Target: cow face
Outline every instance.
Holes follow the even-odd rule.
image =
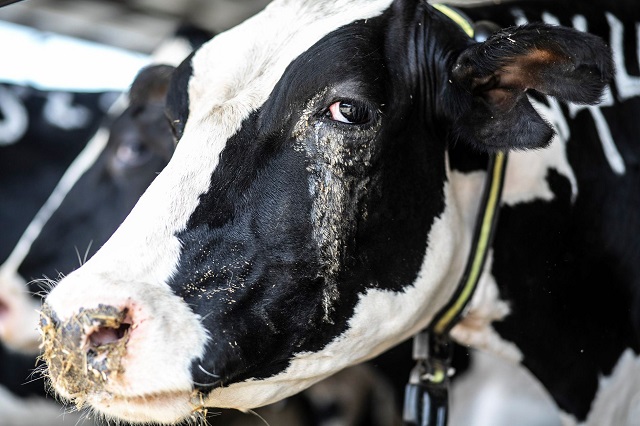
[[[511,53],[510,61],[479,65],[472,41],[450,20],[419,1],[353,1],[348,2],[274,2],[262,13],[208,43],[175,71],[168,99],[168,114],[179,142],[174,156],[112,238],[84,266],[64,279],[47,297],[41,323],[51,380],[60,394],[80,404],[87,402],[105,414],[133,421],[175,422],[206,406],[246,409],[280,400],[349,365],[372,357],[425,326],[453,291],[471,239],[447,172],[447,144],[450,137],[479,146],[499,147],[491,129],[507,125],[521,148],[547,144],[552,133],[526,101],[524,88],[541,88],[541,71],[561,80],[571,61],[548,44]],[[520,29],[523,40],[546,28]],[[494,114],[495,120],[487,124],[485,114]]]
[[[28,253],[17,270],[20,275],[29,279],[35,279],[44,276],[55,278],[59,273],[66,274],[76,268],[100,248],[131,210],[140,196],[170,159],[174,148],[171,132],[164,115],[165,97],[173,67],[165,65],[155,65],[141,70],[130,88],[128,107],[99,132],[97,138],[107,139],[105,147],[94,161],[73,185],[32,244]],[[29,290],[34,293],[42,291],[37,280],[29,284]]]

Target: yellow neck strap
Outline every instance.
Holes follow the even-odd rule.
[[[507,156],[504,152],[499,152],[490,158],[487,182],[476,224],[472,246],[464,273],[453,298],[436,316],[431,327],[432,331],[438,335],[444,335],[455,325],[472,296],[481,275],[483,266],[490,246],[492,234],[498,211]],[[445,15],[462,28],[469,37],[474,37],[473,25],[457,11],[443,4],[436,4],[432,6]]]

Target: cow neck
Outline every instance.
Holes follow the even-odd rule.
[[[474,227],[472,242],[463,273],[453,296],[445,306],[441,308],[427,328],[414,336],[413,357],[416,363],[405,391],[404,412],[403,416],[406,425],[437,426],[446,425],[448,414],[448,392],[452,346],[449,332],[459,322],[475,291],[481,275],[493,237],[498,214],[507,160],[507,154],[502,151],[489,155],[487,176]],[[433,4],[435,8],[453,21],[463,29],[469,37],[474,37],[474,28],[469,19],[456,10],[441,4]]]

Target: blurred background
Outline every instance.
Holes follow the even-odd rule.
[[[173,35],[177,28],[184,25],[193,25],[212,32],[221,32],[235,25],[264,8],[268,0],[36,0],[26,0],[0,8],[0,40],[9,42],[0,42],[0,81],[30,81],[37,86],[66,88],[107,89],[121,89],[128,86],[141,65],[148,61],[147,56],[165,40]]]
[[[149,53],[181,23],[190,23],[205,29],[219,32],[237,24],[264,7],[269,0],[82,0],[29,0],[16,3],[0,10],[1,20],[39,29],[44,31],[62,34],[138,52]]]

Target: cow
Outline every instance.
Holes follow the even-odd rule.
[[[499,213],[481,277],[463,319],[450,331],[456,341],[500,355],[531,370],[554,399],[565,423],[622,424],[632,419],[639,370],[637,322],[638,216],[637,120],[630,119],[639,108],[630,47],[623,42],[625,31],[633,31],[639,10],[628,0],[606,7],[571,2],[524,2],[465,9],[470,21],[494,21],[500,29],[481,42],[473,40],[456,19],[418,0],[275,1],[254,17],[208,42],[174,71],[166,108],[178,145],[171,160],[110,239],[87,263],[61,280],[46,298],[41,315],[44,355],[52,385],[61,397],[124,421],[172,424],[216,406],[248,410],[291,396],[346,367],[371,358],[429,326],[454,295],[472,245],[474,224],[490,157],[503,158],[509,152]],[[556,20],[565,27],[538,22]]]
[[[0,261],[4,261],[19,239],[21,234],[53,189],[56,183],[96,130],[106,114],[107,109],[117,96],[117,91],[90,91],[86,92],[51,89],[46,90],[24,85],[5,82],[0,85],[0,198],[2,205],[0,212]]]
[[[78,160],[84,167],[82,174],[72,173],[77,178],[48,220],[42,225],[38,236],[31,241],[25,256],[10,256],[10,261],[0,266],[0,300],[8,310],[0,319],[0,338],[13,352],[0,346],[0,383],[14,392],[13,398],[6,399],[0,419],[13,425],[23,425],[49,421],[61,408],[33,398],[44,393],[38,373],[32,374],[35,363],[34,356],[39,342],[36,338],[33,315],[37,315],[39,297],[50,280],[41,278],[68,274],[94,253],[109,237],[128,213],[144,190],[169,160],[174,148],[172,133],[164,115],[164,100],[174,66],[154,65],[141,70],[131,86],[128,96],[128,105],[120,115],[107,121]],[[355,425],[354,419],[371,424],[390,425],[397,417],[390,388],[373,367],[362,367],[339,374],[302,396],[259,411],[260,416],[288,419],[301,424],[329,424],[337,418]],[[234,421],[240,424],[253,424],[254,419],[231,412],[215,412],[226,421]],[[10,402],[17,397],[31,397],[34,403],[40,403],[39,418],[34,420],[29,414],[33,409],[31,405]],[[359,384],[359,391],[349,390],[347,395],[335,395],[345,381]],[[371,419],[366,413],[370,398],[377,400]],[[87,247],[81,254],[77,247]],[[26,289],[34,298],[28,298]],[[94,159],[88,165],[87,158]]]
[[[173,151],[173,142],[170,129],[164,118],[164,96],[172,68],[212,34],[192,26],[183,25],[154,51],[154,61],[174,65],[156,65],[142,70],[132,85],[128,99],[116,92],[73,92],[47,91],[5,84],[6,91],[0,93],[0,107],[3,129],[16,129],[15,133],[4,131],[5,145],[1,147],[0,163],[6,165],[1,171],[2,225],[12,232],[2,235],[2,252],[11,250],[0,268],[0,423],[13,425],[52,424],[60,417],[61,405],[45,399],[46,393],[39,375],[33,372],[39,352],[39,339],[35,324],[47,278],[70,272],[102,245],[132,208],[139,196],[167,162]],[[72,415],[64,417],[67,423],[77,421]],[[39,417],[33,417],[32,412],[37,408]],[[23,234],[16,243],[13,236]]]
[[[53,280],[74,270],[103,244],[127,215],[139,197],[168,161],[173,152],[173,139],[164,115],[164,100],[173,69],[196,48],[212,37],[213,33],[189,24],[179,25],[173,35],[159,44],[150,57],[152,64],[140,70],[128,89],[114,102],[115,92],[110,92],[109,113],[94,118],[83,104],[73,107],[81,112],[75,112],[59,100],[56,108],[44,106],[44,110],[56,110],[55,116],[65,118],[73,130],[81,121],[78,117],[92,118],[92,127],[83,133],[84,140],[76,149],[72,145],[79,135],[55,132],[48,128],[29,131],[28,144],[14,142],[10,145],[35,146],[28,151],[7,151],[2,163],[12,164],[11,170],[21,170],[21,176],[6,170],[2,177],[9,188],[19,185],[22,174],[34,176],[24,181],[40,187],[33,195],[31,186],[23,187],[20,196],[27,203],[41,202],[40,209],[27,227],[8,219],[3,225],[15,228],[11,232],[24,232],[17,243],[9,239],[3,240],[3,247],[11,245],[10,253],[0,267],[0,340],[14,350],[35,354],[39,342],[38,335],[28,318],[38,308],[47,279]],[[60,169],[57,174],[49,173],[45,183],[38,180],[43,173],[21,168],[22,159],[33,170],[39,162],[42,169]],[[20,204],[17,196],[15,201],[7,200],[2,210],[6,215],[13,203]],[[44,202],[36,194],[46,188],[50,197]],[[65,164],[58,161],[57,157],[66,158]],[[60,98],[55,91],[50,98]]]
[[[168,161],[173,151],[173,140],[164,116],[164,96],[173,67],[169,65],[156,65],[142,70],[132,85],[128,106],[117,116],[105,122],[67,172],[59,185],[65,189],[64,197],[54,193],[52,197],[57,200],[57,204],[44,223],[37,219],[29,226],[37,228],[37,235],[33,236],[29,228],[5,263],[0,266],[0,303],[5,309],[0,318],[0,339],[10,348],[20,351],[37,353],[39,342],[37,331],[29,317],[37,316],[40,299],[48,277],[55,278],[73,271],[85,259],[104,243],[130,211],[138,198]]]
[[[5,309],[0,318],[0,350],[0,423],[14,426],[50,423],[60,414],[61,406],[43,401],[44,391],[38,372],[33,373],[39,340],[35,327],[40,298],[51,277],[68,274],[89,258],[108,238],[127,215],[143,191],[168,162],[174,148],[172,133],[164,114],[164,100],[170,77],[174,67],[170,65],[152,65],[141,70],[130,87],[125,107],[121,99],[110,117],[105,119],[100,130],[74,162],[59,185],[65,191],[64,195],[53,195],[54,200],[60,198],[44,224],[38,218],[29,226],[38,230],[37,236],[32,237],[33,232],[26,232],[7,261],[0,266],[0,303]],[[390,410],[394,406],[390,388],[374,369],[367,367],[345,372],[303,396],[259,411],[259,415],[269,418],[275,416],[303,424],[327,424],[339,418],[353,424],[352,417],[371,424],[388,425],[397,413]],[[211,38],[210,34],[191,26],[184,26],[178,29],[174,38],[155,52],[156,61],[176,62],[175,57],[183,58],[196,46]],[[226,422],[233,420],[239,424],[251,424],[258,419],[227,412],[215,412]],[[360,390],[336,397],[335,390],[344,381],[358,382]],[[377,399],[373,420],[364,420],[370,397]],[[70,413],[62,422],[73,423],[79,420]],[[32,414],[37,406],[38,418]]]

